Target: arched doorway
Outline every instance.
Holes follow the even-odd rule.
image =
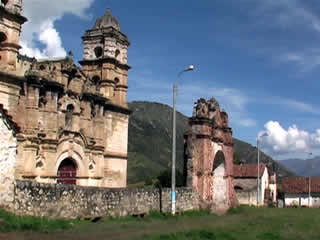
[[[212,194],[213,198],[213,202],[217,208],[221,208],[222,209],[226,207],[227,205],[227,180],[224,178],[225,174],[225,159],[224,155],[222,151],[218,151],[216,154],[213,164],[213,174],[212,172],[213,177]]]
[[[60,165],[58,169],[57,176],[57,183],[66,184],[76,184],[76,166],[74,162],[71,158],[66,158],[68,159],[63,160]]]

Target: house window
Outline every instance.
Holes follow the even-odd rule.
[[[67,107],[65,115],[65,128],[66,130],[70,130],[71,132],[72,128],[72,120],[74,109],[73,105],[71,104],[70,103]]]

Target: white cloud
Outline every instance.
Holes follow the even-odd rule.
[[[272,25],[276,27],[281,27],[286,29],[291,28],[295,28],[298,26],[302,26],[318,33],[320,33],[320,18],[312,12],[312,9],[308,9],[304,4],[303,6],[303,1],[293,0],[266,0],[255,1],[251,1],[258,5],[254,13],[257,18],[265,24]]]
[[[90,7],[94,0],[66,0],[62,1],[40,0],[29,0],[24,2],[24,7],[23,14],[28,18],[28,22],[23,25],[22,38],[21,43],[22,47],[21,53],[26,55],[33,56],[40,58],[47,57],[61,57],[66,55],[66,51],[63,47],[61,37],[54,25],[55,21],[61,18],[64,14],[69,13],[82,18],[87,18],[85,10]],[[43,49],[41,49],[36,45],[36,40],[45,45]]]
[[[296,125],[290,126],[287,130],[282,127],[279,122],[275,121],[270,121],[265,124],[265,128],[268,136],[261,139],[264,149],[271,154],[278,156],[293,153],[297,153],[318,151],[320,147],[320,128],[314,133],[310,133],[304,130],[300,130]]]
[[[320,114],[320,109],[310,104],[305,103],[298,101],[290,99],[283,99],[281,102],[281,104],[283,104],[293,108],[296,110],[307,113]]]
[[[286,110],[290,109],[303,113],[308,113],[318,115],[320,114],[320,108],[317,106],[313,104],[307,103],[297,100],[289,98],[285,98],[276,96],[266,96],[264,97],[255,99],[256,104],[257,103],[277,105],[277,106],[281,105],[286,108]]]
[[[320,37],[320,18],[316,8],[309,7],[314,5],[317,6],[318,2],[312,0],[308,1],[298,0],[242,0],[251,4],[254,10],[250,12],[255,18],[255,22],[258,31],[261,29],[271,29],[277,31],[280,35],[272,41],[267,42],[258,50],[272,56],[277,62],[284,62],[298,66],[297,70],[304,72],[310,71],[320,66],[320,50],[317,39]],[[299,39],[302,39],[303,43],[298,45],[292,40],[295,36]],[[276,42],[276,44],[272,44],[272,42]]]

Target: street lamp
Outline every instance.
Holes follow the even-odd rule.
[[[261,138],[269,135],[265,132],[263,133],[258,135],[257,140],[257,152],[258,150],[257,157],[258,157],[257,160],[258,164],[257,162],[257,206],[259,206],[260,198],[260,166],[259,168],[260,162],[260,158],[259,143]]]
[[[177,84],[174,83],[173,86],[173,127],[172,146],[172,174],[171,181],[172,185],[171,194],[171,203],[172,207],[171,209],[172,215],[175,215],[176,201],[176,194],[175,190],[176,180],[176,172],[175,168],[176,162],[176,107],[177,87],[178,89]],[[192,71],[194,70],[194,66],[192,64],[185,69],[178,73],[178,77],[179,77],[185,72]]]
[[[310,209],[311,194],[311,179],[312,165],[312,161],[311,164],[309,171],[309,181],[308,196],[308,206]],[[311,156],[312,154],[312,152],[309,152],[308,155]]]

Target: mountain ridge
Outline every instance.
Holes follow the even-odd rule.
[[[298,175],[299,176],[310,176],[308,175],[315,176],[320,176],[320,156],[315,156],[315,157],[304,160],[305,159],[294,158],[282,160],[278,160],[278,162],[282,164],[288,169],[292,171]]]
[[[149,182],[154,179],[164,170],[170,170],[171,156],[172,128],[172,107],[161,103],[144,101],[134,101],[127,104],[132,112],[129,121],[128,156],[128,184],[132,184],[140,182]],[[177,170],[182,172],[183,166],[184,134],[188,128],[188,117],[177,111],[176,117],[177,121],[176,130],[177,128],[177,143],[176,148],[177,155],[176,160]],[[243,163],[256,163],[257,155],[257,148],[243,141],[233,138],[234,148],[234,155],[235,161]],[[271,170],[276,172],[283,176],[289,176],[294,174],[265,154],[261,151],[260,158],[261,162],[267,164]]]

